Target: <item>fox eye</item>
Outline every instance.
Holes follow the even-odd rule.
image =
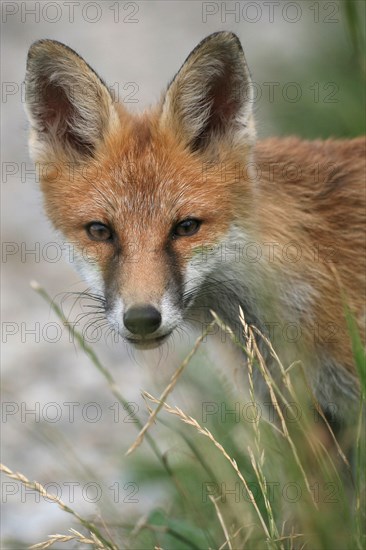
[[[92,222],[86,226],[86,230],[90,238],[95,241],[104,242],[112,239],[112,232],[110,228],[106,225],[100,222]]]
[[[191,236],[195,234],[199,230],[201,223],[198,219],[188,218],[176,224],[173,230],[173,237],[180,237]]]

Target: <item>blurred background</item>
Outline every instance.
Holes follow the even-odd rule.
[[[31,2],[3,1],[2,6],[1,60],[2,96],[1,154],[2,161],[2,460],[7,466],[47,485],[48,489],[85,515],[101,518],[106,508],[121,519],[138,518],[155,503],[165,504],[168,490],[159,477],[159,467],[146,445],[131,457],[125,459],[124,454],[137,434],[134,418],[116,402],[104,379],[70,337],[48,304],[30,288],[30,280],[37,280],[55,300],[85,287],[60,254],[61,247],[42,210],[42,202],[32,164],[27,153],[27,123],[24,111],[24,79],[27,50],[32,42],[41,38],[57,39],[75,49],[118,94],[120,100],[133,111],[142,110],[159,99],[161,92],[196,44],[208,34],[220,30],[233,30],[241,40],[256,88],[256,117],[259,138],[295,134],[305,139],[358,136],[365,132],[364,64],[362,59],[365,6],[363,2],[332,1],[258,2],[142,1],[123,2],[106,0],[102,2]],[[156,395],[165,387],[172,372],[194,341],[194,335],[173,343],[161,352],[133,353],[122,344],[97,335],[93,347],[113,375],[126,399],[134,404],[134,410],[144,419],[148,413],[140,394],[141,387]],[[72,520],[55,505],[21,488],[18,483],[3,476],[2,497],[1,548],[22,548],[47,538],[50,533],[66,532]],[[214,384],[215,375],[206,375],[211,363],[208,344],[204,344],[191,367],[190,377],[184,378],[171,401],[188,405]],[[174,453],[174,437],[162,443],[162,450]],[[76,305],[69,318],[74,321],[79,311]]]

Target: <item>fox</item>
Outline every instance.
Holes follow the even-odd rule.
[[[139,114],[129,112],[122,103],[118,103],[102,78],[70,47],[49,38],[32,43],[28,54],[25,82],[27,115],[30,123],[29,151],[38,168],[46,212],[55,229],[74,247],[75,266],[100,301],[109,325],[128,343],[139,349],[157,349],[184,326],[206,327],[214,313],[243,340],[238,314],[241,307],[247,323],[268,337],[286,366],[300,359],[313,393],[323,409],[335,402],[340,419],[348,417],[361,394],[348,327],[346,311],[355,319],[359,332],[364,335],[365,243],[365,137],[308,141],[293,137],[256,139],[253,84],[241,43],[234,33],[224,31],[209,35],[195,47],[165,90],[158,104]]]

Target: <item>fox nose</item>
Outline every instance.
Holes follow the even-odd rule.
[[[153,333],[160,325],[162,320],[160,312],[154,307],[150,305],[139,305],[130,307],[125,313],[123,318],[125,327],[132,333],[143,336]]]

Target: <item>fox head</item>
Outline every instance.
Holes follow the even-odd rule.
[[[26,109],[30,123],[30,152],[38,167],[47,212],[53,224],[74,247],[76,266],[92,288],[101,298],[108,322],[127,340],[141,347],[153,347],[159,344],[187,319],[199,297],[205,294],[217,268],[217,248],[235,228],[236,219],[250,214],[252,190],[245,175],[255,137],[252,109],[252,88],[249,73],[238,37],[228,31],[207,36],[191,53],[169,85],[158,106],[138,116],[128,113],[122,105],[116,103],[105,84],[82,58],[67,46],[53,40],[40,40],[29,49],[26,78]]]

